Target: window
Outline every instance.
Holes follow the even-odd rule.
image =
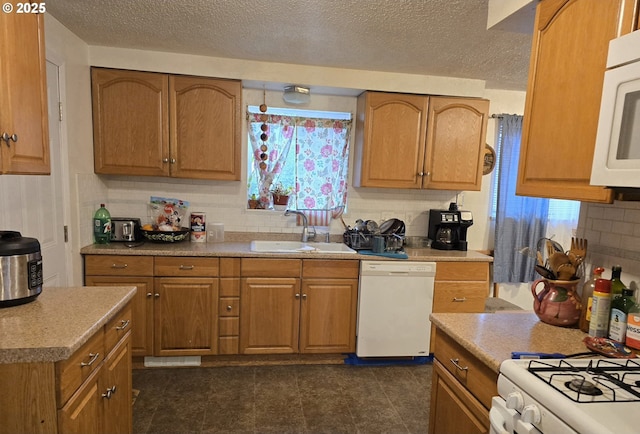
[[[248,106],[248,198],[258,198],[262,208],[268,209],[272,207],[270,191],[274,186],[279,185],[292,191],[287,208],[299,210],[317,210],[330,211],[337,215],[344,209],[346,202],[348,171],[348,154],[352,114],[348,113],[270,108],[263,115],[256,106]],[[262,134],[266,134],[266,140],[262,140]]]

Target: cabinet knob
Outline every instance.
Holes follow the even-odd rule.
[[[419,171],[418,176],[422,176],[420,177],[424,176],[424,172],[420,172]]]
[[[307,294],[302,294],[302,299],[305,300],[307,299]]]
[[[296,293],[295,296],[296,299],[299,299],[300,298],[300,294],[298,293]]]
[[[10,135],[6,132],[4,132],[0,138],[0,139],[5,141],[9,147],[10,145],[10,141],[17,142],[18,138],[19,137],[15,134]]]
[[[160,296],[160,294],[158,293],[156,293],[154,294],[155,298],[159,298]]]
[[[163,158],[162,161],[164,163],[168,163],[169,161],[169,159],[167,158]]]
[[[146,297],[151,297],[153,294],[150,292],[149,291],[146,295]]]
[[[176,163],[176,159],[175,158],[171,158],[170,162],[172,163],[170,164],[175,164]]]

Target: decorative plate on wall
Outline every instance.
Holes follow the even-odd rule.
[[[483,175],[486,175],[492,172],[495,166],[496,159],[496,155],[494,149],[489,145],[485,143],[485,148],[483,160]]]

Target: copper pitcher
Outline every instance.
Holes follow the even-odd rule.
[[[577,293],[577,286],[580,280],[573,280],[569,281],[565,280],[538,279],[532,283],[531,291],[534,298],[534,311],[541,321],[551,325],[567,327],[575,325],[579,320],[582,306],[580,297]],[[540,285],[544,287],[538,292],[537,290]]]

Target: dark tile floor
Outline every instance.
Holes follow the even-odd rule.
[[[133,370],[133,387],[140,392],[133,407],[133,429],[135,433],[167,432],[172,433],[427,433],[428,426],[432,364],[383,366],[309,365],[193,368]]]

